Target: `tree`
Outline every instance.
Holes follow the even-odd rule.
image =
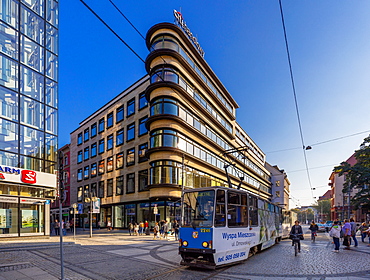
[[[318,214],[319,212],[319,217],[324,220],[328,220],[329,217],[330,219],[331,209],[331,204],[330,199],[325,199],[327,200],[318,200],[316,204],[312,206],[317,210]]]
[[[356,189],[357,191],[351,199],[351,203],[356,211],[359,208],[363,208],[370,209],[370,135],[362,141],[364,142],[360,145],[360,149],[355,151],[354,155],[357,161],[352,167],[348,162],[342,162],[339,166],[335,167],[333,171],[338,173],[339,177],[345,175],[345,181],[343,191],[343,193],[351,193],[353,189]]]

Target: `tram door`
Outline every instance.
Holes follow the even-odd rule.
[[[225,190],[222,190],[218,189],[216,195],[216,204],[215,219],[214,226],[217,227],[225,227],[226,225],[226,194]]]

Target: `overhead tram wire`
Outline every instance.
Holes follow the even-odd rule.
[[[288,43],[286,30],[284,17],[281,0],[279,0],[280,14],[281,14],[282,24],[283,29],[286,48],[287,54],[290,73],[291,82],[292,86],[295,104],[296,111],[299,127],[301,141],[303,150],[304,158],[306,169],[307,176],[311,192],[312,197],[314,197],[313,193],[311,180],[308,165],[307,158],[304,141],[302,128],[299,111],[297,99],[295,86],[292,67]]]
[[[366,133],[369,133],[370,131],[370,130],[366,130],[368,131],[364,131],[348,135],[335,138],[312,144],[306,147],[310,147],[327,143],[339,140],[350,137],[355,136]],[[286,151],[301,149],[301,147],[297,147],[293,148],[290,148],[278,150],[265,152],[266,154],[273,153],[281,152]]]

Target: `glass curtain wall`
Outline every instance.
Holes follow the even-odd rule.
[[[58,86],[58,0],[0,0],[0,7],[0,131],[0,164],[50,173],[54,173],[56,169],[57,136]]]

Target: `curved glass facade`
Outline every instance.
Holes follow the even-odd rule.
[[[227,144],[221,137],[199,119],[184,109],[179,102],[171,98],[161,98],[154,100],[151,106],[151,116],[163,114],[169,114],[177,116],[187,122],[205,136],[219,145],[225,150],[229,150],[233,148]],[[256,165],[248,159],[243,159],[244,163],[258,174],[264,178],[268,180],[269,179],[268,175],[264,172]],[[243,155],[239,152],[235,152],[231,154],[237,158],[239,158]]]
[[[231,124],[215,109],[213,105],[209,102],[202,96],[175,70],[171,68],[167,67],[165,68],[156,69],[151,75],[151,83],[159,82],[163,81],[176,83],[183,87],[185,91],[186,91],[216,119],[220,122],[222,126],[226,128],[231,134],[233,131]]]
[[[174,130],[168,129],[159,129],[151,132],[150,143],[150,148],[169,147],[176,148],[181,150],[193,156],[194,156],[200,160],[205,161],[215,167],[223,170],[225,163],[223,159],[217,155],[203,147],[188,137]],[[249,184],[264,191],[269,192],[269,188],[258,181],[243,171],[238,168],[234,167],[228,167],[228,173],[237,177],[244,177],[244,181]]]
[[[228,110],[229,112],[233,114],[233,109],[229,102],[225,99],[221,93],[217,90],[213,84],[193,61],[190,57],[183,49],[177,41],[176,39],[170,36],[166,35],[157,37],[153,40],[151,47],[152,50],[163,49],[171,49],[176,51],[181,54],[189,64],[199,75],[202,79],[216,95],[225,106]]]

